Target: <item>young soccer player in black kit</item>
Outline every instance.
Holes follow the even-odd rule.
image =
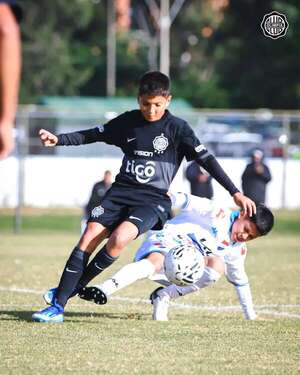
[[[215,159],[199,141],[190,127],[185,121],[174,116],[166,109],[171,99],[169,78],[159,71],[145,73],[140,80],[138,99],[140,109],[126,112],[105,124],[91,129],[64,134],[55,135],[43,129],[39,132],[42,143],[46,146],[72,146],[97,142],[104,142],[121,148],[124,154],[120,171],[114,183],[105,195],[100,205],[93,209],[85,231],[69,257],[57,288],[53,289],[52,306],[33,314],[33,320],[41,322],[62,322],[65,304],[70,297],[78,293],[97,275],[114,262],[127,244],[143,233],[151,229],[161,229],[170,216],[171,202],[167,193],[170,185],[184,157],[189,161],[194,159],[233,196],[235,203],[251,216],[255,211],[255,204],[241,193],[237,189]],[[88,264],[88,258],[107,236],[109,240]]]

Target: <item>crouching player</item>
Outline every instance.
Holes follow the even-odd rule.
[[[251,217],[247,215],[241,215],[239,211],[232,211],[228,209],[219,207],[210,200],[182,193],[171,194],[172,207],[181,209],[180,213],[168,222],[160,232],[152,232],[137,251],[134,262],[125,266],[114,275],[98,286],[86,287],[78,294],[81,298],[93,301],[98,304],[105,304],[110,295],[140,279],[148,278],[167,286],[158,288],[150,296],[153,306],[153,320],[168,320],[168,310],[170,300],[186,295],[213,284],[225,273],[227,279],[235,288],[246,319],[256,319],[256,314],[254,310],[249,282],[244,266],[247,250],[245,242],[249,241],[266,234],[272,229],[274,218],[270,210],[262,204],[258,204],[256,214]],[[182,287],[169,284],[163,272],[163,264],[165,255],[172,247],[176,246],[176,237],[181,235],[187,236],[191,238],[194,244],[205,257],[205,268],[202,277],[194,284]]]

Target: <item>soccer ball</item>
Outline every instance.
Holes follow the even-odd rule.
[[[166,276],[170,282],[179,286],[186,286],[194,283],[200,279],[203,273],[205,265],[204,262],[204,258],[200,251],[196,249],[192,241],[186,238],[186,239],[171,249],[166,255],[164,261],[164,271]]]

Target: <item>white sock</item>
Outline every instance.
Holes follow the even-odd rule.
[[[187,294],[195,292],[203,288],[215,283],[221,276],[220,273],[219,273],[210,267],[205,267],[202,277],[194,284],[187,286],[183,287],[175,285],[174,284],[167,287],[157,292],[159,296],[164,296],[168,295],[171,299],[175,299],[179,297],[187,295]]]
[[[146,278],[153,275],[155,271],[154,265],[147,259],[143,259],[143,260],[136,262],[128,264],[123,267],[109,279],[105,280],[102,284],[98,285],[101,290],[108,296],[131,284],[140,279]]]

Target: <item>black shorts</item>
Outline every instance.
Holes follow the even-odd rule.
[[[123,222],[126,221],[132,222],[138,229],[139,235],[146,232],[151,229],[156,230],[161,230],[166,220],[170,219],[171,206],[171,202],[169,198],[166,194],[159,193],[155,191],[154,192],[149,189],[140,189],[122,185],[118,183],[114,183],[110,189],[106,193],[100,205],[92,209],[88,222],[98,222],[107,228],[112,231]]]

